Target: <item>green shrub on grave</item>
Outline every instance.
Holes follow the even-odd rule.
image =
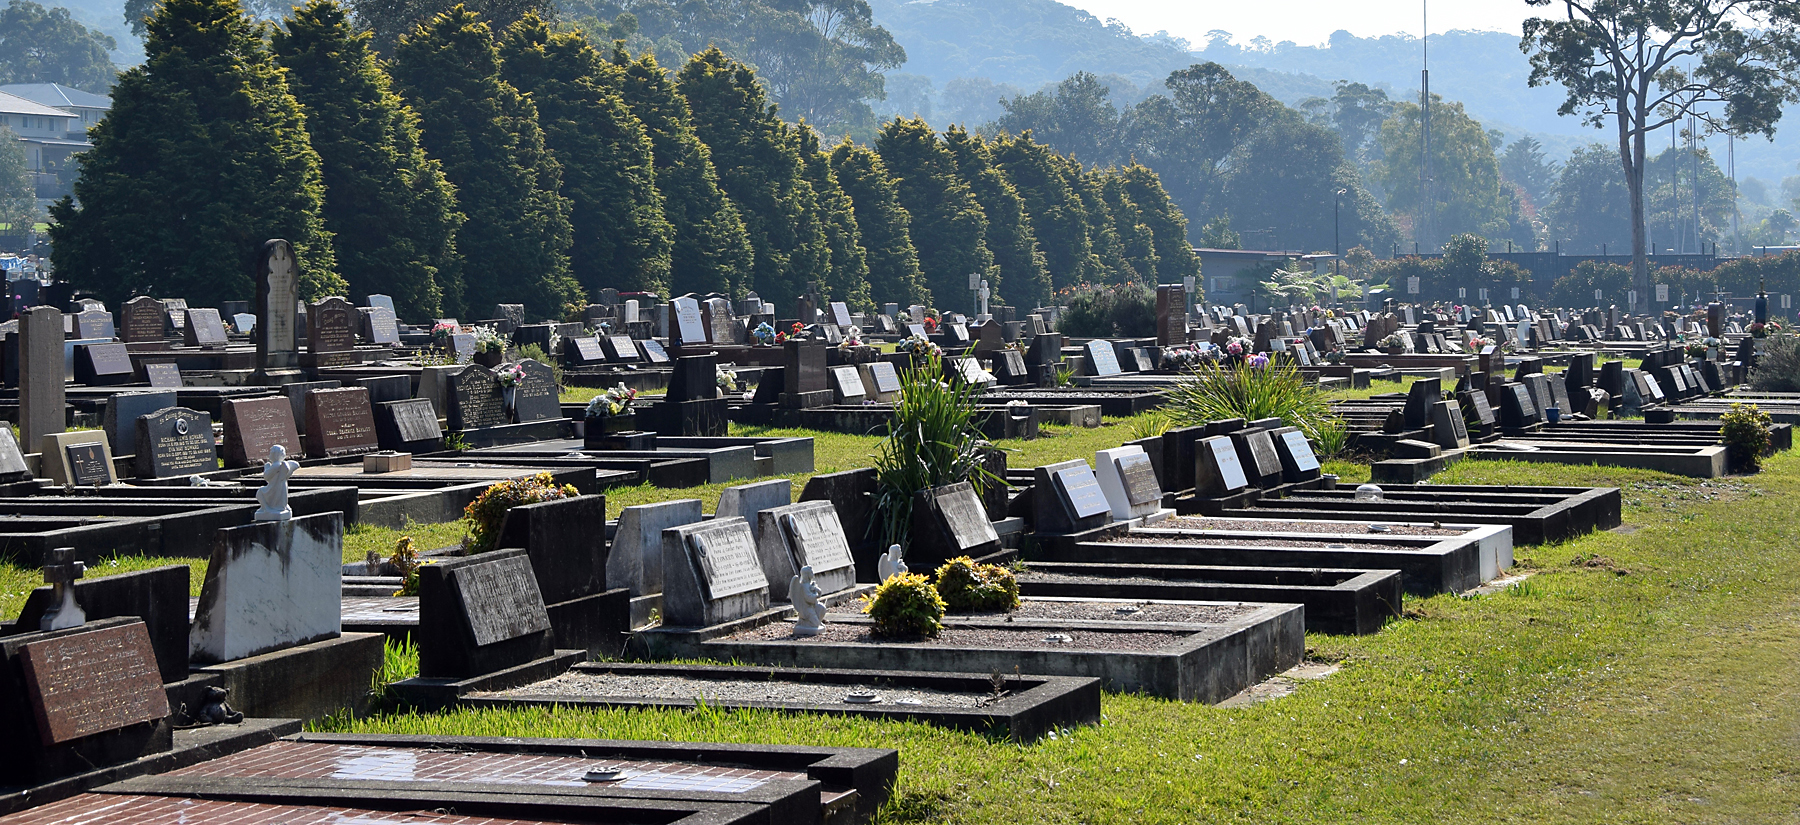
[[[950,611],[961,612],[1011,611],[1019,606],[1019,586],[1013,572],[997,565],[978,563],[966,555],[947,561],[935,571],[936,590]]]
[[[947,607],[935,587],[921,574],[906,573],[893,576],[879,586],[873,595],[866,603],[863,610],[873,618],[876,636],[899,639],[937,636],[942,628],[941,621]]]
[[[465,508],[464,518],[469,524],[469,533],[464,543],[464,552],[471,555],[495,550],[506,512],[516,506],[579,496],[574,485],[555,486],[552,474],[546,472],[496,483],[485,490]]]
[[[1721,416],[1721,435],[1730,455],[1733,467],[1753,472],[1760,472],[1762,458],[1772,445],[1772,418],[1753,404],[1735,404]]]

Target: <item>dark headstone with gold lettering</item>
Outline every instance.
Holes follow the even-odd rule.
[[[313,366],[335,366],[358,363],[354,351],[357,330],[360,324],[360,314],[348,301],[338,297],[329,297],[311,305],[306,315],[307,331],[308,363]]]
[[[305,398],[305,435],[306,453],[309,458],[321,458],[374,452],[379,448],[367,389],[360,387],[313,390]]]
[[[447,403],[446,418],[449,431],[460,431],[500,426],[508,423],[500,384],[490,370],[479,365],[470,365],[451,377],[446,399]]]
[[[136,421],[135,473],[139,478],[165,478],[189,475],[217,470],[218,464],[210,414],[182,407],[172,407],[138,417]]]
[[[161,342],[165,340],[168,323],[166,308],[162,301],[149,296],[140,296],[125,303],[121,310],[119,334],[122,340],[132,343]]]

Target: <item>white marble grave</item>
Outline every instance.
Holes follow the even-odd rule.
[[[609,587],[626,587],[634,597],[662,592],[663,586],[662,551],[662,533],[667,529],[703,521],[702,502],[698,499],[682,499],[651,504],[626,507],[621,511],[606,563],[606,579]]]
[[[190,630],[190,658],[197,663],[222,663],[340,635],[343,514],[331,512],[277,521],[265,521],[217,530],[198,608]]]

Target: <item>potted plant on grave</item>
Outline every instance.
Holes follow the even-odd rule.
[[[509,410],[514,409],[516,389],[523,379],[525,374],[522,363],[514,363],[501,366],[495,370],[495,375],[502,388],[505,408]]]
[[[772,325],[766,321],[758,324],[750,333],[756,346],[765,347],[771,346],[782,341],[784,337],[774,329]]]
[[[478,326],[473,328],[472,333],[475,337],[476,351],[473,358],[474,362],[490,368],[498,366],[504,358],[507,344],[492,327]]]
[[[1395,331],[1380,340],[1379,344],[1388,355],[1399,355],[1406,354],[1410,343],[1405,335]]]
[[[589,433],[617,433],[635,431],[635,415],[631,405],[638,391],[634,389],[629,389],[621,382],[618,386],[592,398],[585,411],[585,430]]]
[[[431,328],[431,339],[437,347],[448,349],[450,337],[458,331],[456,325],[444,322],[438,322]]]

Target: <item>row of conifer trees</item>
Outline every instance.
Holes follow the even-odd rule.
[[[81,155],[74,197],[53,205],[51,233],[58,276],[115,301],[137,293],[212,301],[252,293],[248,256],[269,236],[291,239],[300,258],[303,295],[388,293],[405,319],[486,312],[497,302],[523,302],[534,315],[550,315],[607,287],[665,293],[755,291],[783,302],[816,280],[831,297],[865,309],[875,301],[964,303],[969,273],[984,273],[997,298],[1030,307],[1077,283],[1173,282],[1198,272],[1183,218],[1148,168],[1090,170],[1024,136],[987,139],[954,126],[940,135],[920,119],[888,122],[871,148],[847,141],[826,148],[812,128],[782,122],[749,68],[711,48],[671,75],[651,57],[597,49],[578,31],[558,31],[532,14],[498,31],[460,5],[430,20],[382,59],[334,0],[311,0],[278,26],[253,22],[237,0],[162,0],[146,28],[146,62],[120,75],[109,116],[92,130],[93,149]]]

